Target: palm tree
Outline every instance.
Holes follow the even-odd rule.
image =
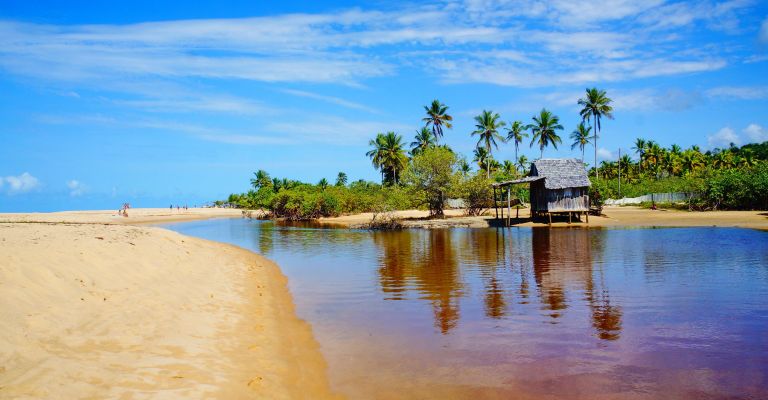
[[[526,172],[528,161],[527,157],[525,155],[521,155],[517,160],[516,165],[519,169],[522,175],[523,173],[523,176]]]
[[[394,132],[388,132],[385,134],[379,133],[374,140],[369,141],[369,145],[374,148],[365,154],[371,158],[374,166],[382,171],[382,183],[388,180],[396,185],[398,182],[399,174],[405,167],[408,161],[402,141],[402,136],[398,135]]]
[[[501,169],[505,175],[510,176],[516,175],[516,169],[515,165],[512,161],[508,160],[504,160],[502,164],[501,165]]]
[[[343,172],[339,172],[337,176],[335,186],[346,186],[348,179],[347,174]]]
[[[260,169],[254,173],[254,178],[251,179],[250,182],[253,187],[258,190],[259,188],[269,186],[271,185],[271,179],[269,175],[266,171]]]
[[[415,156],[419,154],[428,148],[436,145],[436,139],[433,133],[426,127],[422,127],[421,129],[417,131],[413,142],[410,143],[411,149],[411,155]]]
[[[424,106],[427,116],[423,120],[425,123],[425,127],[429,127],[431,124],[432,132],[436,139],[443,137],[443,126],[451,130],[452,126],[451,122],[453,117],[447,114],[447,109],[450,108],[436,99],[432,101],[431,106]]]
[[[641,138],[637,138],[635,141],[634,146],[633,148],[638,156],[638,167],[641,171],[642,169],[642,165],[644,157],[647,144],[645,140]]]
[[[462,158],[460,162],[459,169],[464,176],[468,176],[471,171],[471,168],[469,164],[466,160]]]
[[[527,127],[520,121],[513,121],[507,129],[508,134],[506,139],[509,141],[513,141],[515,148],[515,160],[519,159],[518,158],[518,152],[519,144],[522,143],[523,139],[528,137],[528,134],[524,132]]]
[[[579,146],[582,153],[582,163],[584,163],[584,152],[586,145],[591,142],[589,134],[590,136],[591,127],[585,125],[583,120],[571,134],[570,137],[573,141],[571,148],[572,150]]]
[[[480,169],[485,169],[487,172],[489,178],[490,176],[490,162],[492,159],[492,155],[483,147],[476,147],[474,151],[474,160],[478,165]]]
[[[595,165],[597,165],[597,152],[598,148],[597,141],[598,135],[601,129],[601,117],[613,118],[613,108],[609,104],[613,101],[606,96],[606,91],[595,88],[587,89],[585,98],[579,99],[577,103],[583,107],[580,113],[583,120],[593,119],[594,123],[591,125],[595,128],[593,144],[595,149]],[[596,178],[599,178],[598,168],[595,168]]]
[[[531,129],[533,134],[531,143],[531,147],[536,143],[538,144],[541,154],[540,158],[543,158],[543,152],[545,148],[551,144],[557,150],[557,143],[561,143],[561,139],[555,131],[564,129],[559,123],[559,118],[546,109],[542,109],[539,115],[533,117],[534,124],[527,126]]]
[[[484,110],[481,114],[475,117],[476,125],[475,124],[476,130],[471,133],[472,136],[478,135],[477,145],[479,148],[482,143],[483,146],[492,157],[492,146],[498,148],[497,140],[503,142],[505,139],[497,131],[506,124],[502,121],[499,121],[500,115],[488,110]],[[490,178],[490,169],[487,169],[488,178]]]
[[[329,183],[326,178],[322,178],[318,183],[317,186],[318,186],[323,190],[324,190],[328,187]]]

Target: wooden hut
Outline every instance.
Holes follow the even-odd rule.
[[[530,208],[532,217],[547,215],[551,224],[551,214],[567,214],[570,222],[573,215],[579,216],[585,214],[588,223],[589,202],[588,189],[590,184],[584,164],[580,160],[574,159],[541,159],[533,162],[528,176],[521,179],[503,182],[494,184],[494,189],[508,187],[514,184],[530,183]]]

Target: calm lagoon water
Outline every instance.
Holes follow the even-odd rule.
[[[267,221],[224,219],[163,225],[184,234],[230,243],[258,252],[277,262],[288,277],[299,317],[309,321],[328,363],[332,386],[339,392],[354,399],[455,398],[496,399],[768,399],[768,232],[729,228],[593,229],[502,228],[488,229],[416,230],[381,232],[315,228],[310,225],[285,225]]]

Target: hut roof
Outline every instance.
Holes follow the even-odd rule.
[[[561,189],[573,187],[586,187],[590,185],[584,165],[580,160],[574,159],[540,159],[533,162],[529,176],[532,178],[537,177],[544,178],[544,184],[546,189]]]

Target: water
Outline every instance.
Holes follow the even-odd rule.
[[[170,224],[165,227],[193,236],[231,243],[256,251],[277,262],[287,276],[299,316],[310,322],[328,364],[332,387],[351,398],[366,399],[442,398],[559,399],[768,399],[768,232],[722,228],[662,229],[468,229],[379,232],[314,228],[310,225],[279,225],[272,222],[229,219]]]

